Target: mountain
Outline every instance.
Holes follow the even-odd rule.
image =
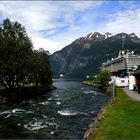
[[[63,50],[58,51],[51,55],[51,63],[55,77],[57,77],[61,74],[65,75],[65,77],[76,78],[81,78],[86,76],[87,75],[95,75],[98,71],[102,63],[108,60],[117,56],[120,49],[122,49],[122,41],[124,37],[124,44],[123,49],[126,49],[133,50],[135,53],[140,54],[140,38],[134,33],[128,34],[124,33],[120,33],[113,35],[110,32],[103,34],[96,32],[92,32],[94,33],[90,33],[84,37],[81,37],[77,39],[67,46],[62,49]]]

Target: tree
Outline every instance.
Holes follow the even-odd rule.
[[[31,73],[32,73],[33,84],[34,82],[37,88],[39,85],[43,87],[44,88],[46,88],[48,85],[52,84],[52,72],[49,59],[49,55],[48,51],[42,50],[44,49],[39,49],[38,51],[34,51],[32,57],[32,59],[31,59],[33,68]]]
[[[28,71],[30,66],[29,63],[29,59],[32,53],[32,43],[27,34],[24,27],[19,23],[17,22],[12,22],[8,19],[5,19],[0,27],[0,82],[1,86],[2,86],[8,89],[11,89],[22,86],[27,83]]]
[[[108,85],[109,87],[109,82],[111,79],[111,73],[107,71],[100,71],[97,75],[96,80],[95,78],[95,82],[97,86],[97,87],[103,90],[107,90]]]
[[[32,43],[25,30],[25,29],[20,23],[16,22],[12,22],[8,19],[5,19],[0,27],[0,86],[5,88],[9,90],[10,89],[22,89],[19,87],[24,87],[24,89],[31,83],[37,87],[41,87],[41,88],[45,89],[49,86],[48,85],[52,84],[52,72],[49,59],[49,52],[42,49],[42,48],[37,51],[33,51],[32,48]]]

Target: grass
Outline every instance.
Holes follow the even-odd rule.
[[[140,139],[140,102],[131,100],[124,92],[123,89],[119,88],[116,89],[117,97],[117,102],[114,104],[107,106],[106,110],[105,117],[101,123],[101,124],[93,136],[93,139],[96,140],[113,140],[115,139],[119,140]]]
[[[86,80],[82,82],[84,83],[83,84],[89,85],[90,86],[94,86],[95,84],[94,85],[94,80]]]

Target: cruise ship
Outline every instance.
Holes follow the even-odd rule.
[[[119,57],[113,58],[112,59],[107,61],[107,62],[102,63],[102,67],[101,65],[102,70],[106,70],[111,72],[112,74],[112,79],[115,80],[116,85],[119,86],[128,86],[129,84],[132,80],[135,81],[133,77],[133,72],[137,69],[140,64],[140,55],[136,55],[134,51],[126,50],[120,50],[118,56]]]

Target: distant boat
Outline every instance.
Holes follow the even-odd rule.
[[[65,75],[61,74],[59,75],[60,79],[63,79],[65,77],[63,76]]]
[[[88,79],[91,77],[88,75],[85,77]]]

